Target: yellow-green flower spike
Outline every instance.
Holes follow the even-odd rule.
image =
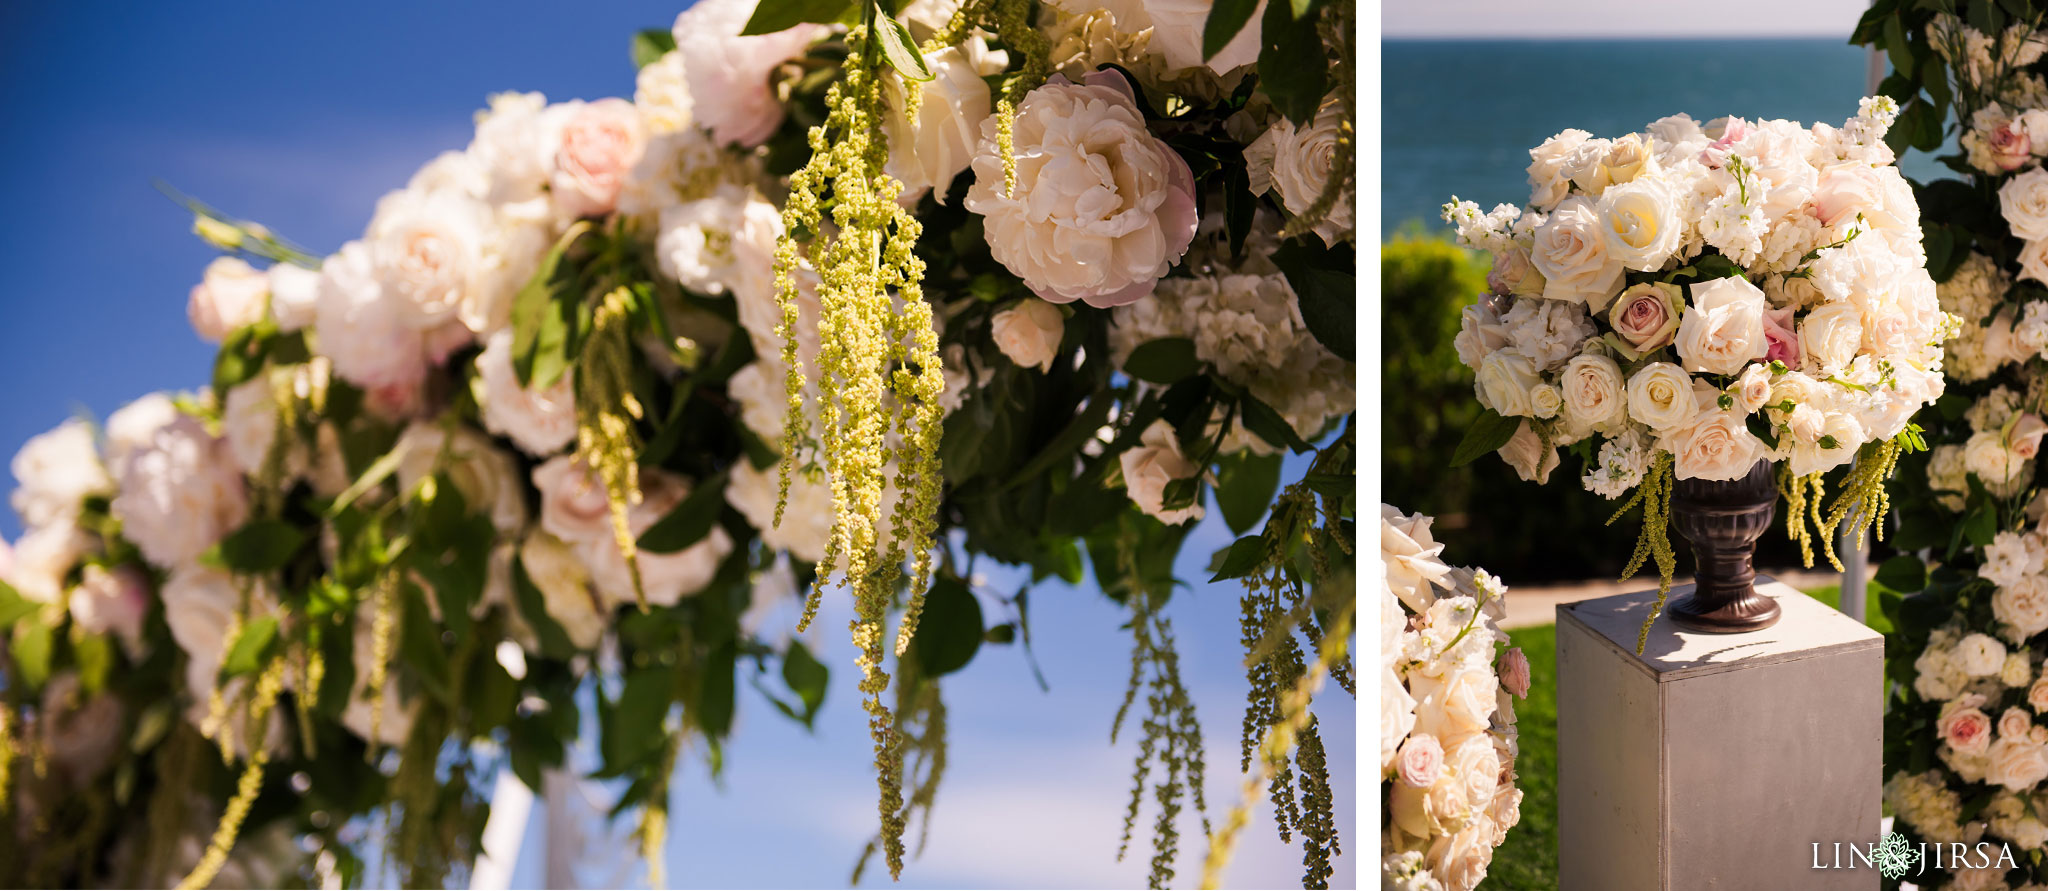
[[[262,774],[269,758],[262,731],[283,685],[284,663],[282,659],[272,659],[259,676],[254,695],[247,712],[244,736],[249,752],[247,763],[238,781],[237,792],[228,804],[207,849],[198,864],[177,886],[182,891],[203,888],[210,884],[224,865],[250,809],[262,786]]]
[[[591,331],[578,357],[575,376],[578,458],[600,478],[606,490],[615,542],[625,561],[638,606],[644,611],[649,609],[637,560],[637,541],[629,525],[629,509],[641,500],[637,461],[642,447],[634,422],[643,416],[643,409],[632,391],[632,362],[634,350],[630,320],[629,290],[623,286],[606,293],[594,309]]]

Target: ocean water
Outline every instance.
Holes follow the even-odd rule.
[[[1561,130],[1576,127],[1607,138],[1637,131],[1658,118],[1683,112],[1703,122],[1724,115],[1838,124],[1854,115],[1867,86],[1867,50],[1833,39],[1659,39],[1651,40],[1387,40],[1382,51],[1383,228],[1387,236],[1413,220],[1440,229],[1439,207],[1454,195],[1489,208],[1498,203],[1526,203],[1528,150]],[[1901,164],[1908,176],[1918,180],[1938,170],[1927,157],[1915,153]]]

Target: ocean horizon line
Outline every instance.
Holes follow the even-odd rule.
[[[1850,32],[1818,33],[1807,34],[1780,34],[1760,35],[1735,33],[1711,34],[1621,34],[1529,35],[1488,34],[1473,35],[1459,34],[1420,34],[1382,35],[1381,44],[1418,43],[1560,43],[1584,42],[1796,42],[1839,41],[1846,45],[1851,36]]]

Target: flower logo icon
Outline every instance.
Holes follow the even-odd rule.
[[[1902,877],[1921,859],[1922,853],[1908,842],[1904,836],[1897,832],[1892,832],[1887,835],[1875,851],[1874,861],[1878,869],[1883,876],[1894,879]]]

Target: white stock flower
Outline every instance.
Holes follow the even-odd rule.
[[[985,237],[995,258],[1041,297],[1060,304],[1080,300],[1101,308],[1142,300],[1189,248],[1198,224],[1192,173],[1180,155],[1150,133],[1136,105],[1131,85],[1115,71],[1095,72],[1078,85],[1059,75],[1026,95],[1016,113],[1012,129],[1015,163],[1015,189],[1008,188],[995,117],[985,120],[973,165],[975,180],[966,197],[967,209],[984,217]]]
[[[512,332],[508,328],[492,335],[476,359],[477,373],[474,384],[483,425],[492,432],[510,438],[523,452],[538,457],[554,455],[575,439],[576,420],[573,396],[573,369],[566,369],[555,383],[538,391],[522,387],[518,381],[512,357]]]

